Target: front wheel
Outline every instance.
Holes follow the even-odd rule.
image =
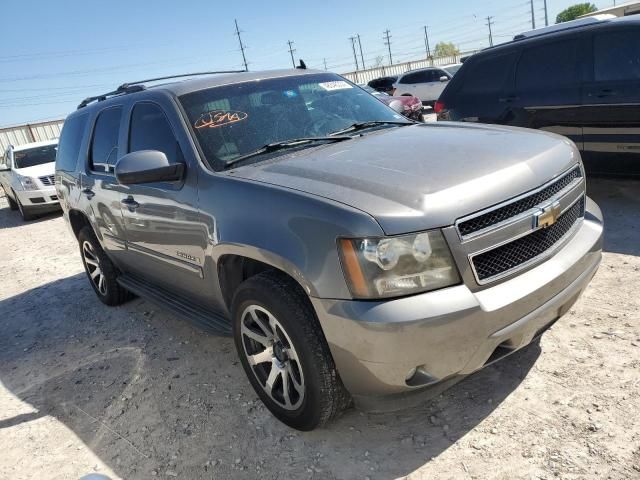
[[[35,215],[24,206],[23,205],[18,197],[16,195],[16,199],[17,207],[21,216],[24,221],[29,221],[35,218]]]
[[[299,286],[279,272],[268,271],[252,277],[243,283],[235,294],[232,307],[234,340],[243,367],[255,391],[274,416],[290,427],[305,431],[321,426],[341,413],[350,404],[350,399],[340,379],[324,336],[314,312],[306,296]]]

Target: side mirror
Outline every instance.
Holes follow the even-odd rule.
[[[441,81],[439,82],[445,82],[449,81],[449,77],[447,76],[441,76],[439,80]]]
[[[115,167],[115,176],[119,183],[123,185],[162,182],[170,182],[183,180],[185,168],[184,163],[170,163],[164,153],[156,150],[142,150],[127,154],[118,160]]]

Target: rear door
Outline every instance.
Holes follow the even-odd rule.
[[[631,175],[640,175],[640,27],[631,25],[626,27],[600,29],[594,32],[590,38],[592,57],[590,76],[583,90],[583,105],[581,117],[584,127],[584,150],[583,157],[587,171],[593,173]]]
[[[517,64],[515,76],[515,87],[511,98],[504,99],[511,104],[513,117],[509,123],[518,126],[549,131],[566,136],[582,148],[582,127],[579,116],[581,105],[581,92],[585,60],[582,52],[584,52],[583,37],[573,36],[559,40],[530,42],[524,46]]]
[[[88,212],[104,249],[108,252],[111,258],[119,267],[123,267],[123,256],[125,249],[125,238],[121,208],[121,202],[123,187],[119,185],[113,173],[115,164],[120,152],[119,141],[123,109],[122,105],[108,106],[98,113],[94,121],[84,168],[80,176],[80,191],[79,206],[82,211]]]
[[[141,101],[133,105],[129,117],[127,152],[146,150],[156,150],[165,153],[170,162],[186,163],[186,176],[182,181],[129,185],[125,189],[122,208],[127,239],[127,269],[143,276],[157,285],[188,296],[195,297],[206,301],[210,293],[205,287],[203,274],[204,252],[207,245],[207,237],[198,213],[197,169],[192,158],[183,154],[189,147],[185,139],[175,133],[181,131],[177,116],[171,117],[166,113],[176,110],[163,108],[160,104],[149,101]]]

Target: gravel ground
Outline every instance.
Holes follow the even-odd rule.
[[[139,299],[117,308],[104,307],[96,298],[83,274],[77,246],[59,214],[24,224],[0,197],[0,447],[0,479],[73,479],[96,471],[115,478],[350,479],[530,478],[613,479],[640,478],[640,182],[592,180],[588,189],[606,213],[607,234],[603,264],[591,285],[572,311],[543,336],[542,341],[466,379],[430,403],[397,414],[367,415],[351,410],[326,429],[304,434],[289,429],[276,421],[257,400],[238,362],[231,339],[205,335],[191,325]]]

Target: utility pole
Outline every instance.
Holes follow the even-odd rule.
[[[366,69],[364,61],[362,45],[361,43],[360,36],[361,35],[357,34],[357,38],[360,52],[362,69]]]
[[[487,18],[487,25],[489,29],[489,45],[492,46],[493,46],[492,30],[491,28],[494,23],[492,20],[495,17],[489,16]]]
[[[295,67],[295,62],[293,54],[296,50],[297,49],[293,49],[293,41],[289,40],[287,43],[289,47],[289,52],[291,56],[291,59],[292,63],[294,69]]]
[[[323,58],[324,68],[326,70],[328,70],[326,60],[326,58]]]
[[[241,38],[241,33],[238,26],[237,19],[235,21],[236,34],[238,38],[240,47],[242,54],[243,62],[245,71],[248,71],[248,66],[247,61],[245,55],[245,51],[244,51],[246,47],[244,45]]]
[[[531,17],[532,29],[535,29],[536,27],[535,22],[534,5],[534,1],[532,0],[530,0],[531,10]]]
[[[428,31],[427,26],[425,26],[423,27],[424,31],[425,48],[426,50],[427,60],[429,60],[431,56],[429,42],[428,35]]]
[[[548,20],[548,13],[547,4],[547,0],[544,0],[544,4],[545,18],[545,26],[547,26],[549,25]]]
[[[389,58],[390,65],[393,65],[391,50],[390,45],[391,47],[390,37],[391,39],[390,32],[388,29],[384,32],[384,36],[385,44],[388,48]]]
[[[349,37],[349,38],[351,42],[354,58],[356,69],[356,71],[359,70],[359,66],[356,52],[355,45],[355,41],[356,37],[353,36]]]

